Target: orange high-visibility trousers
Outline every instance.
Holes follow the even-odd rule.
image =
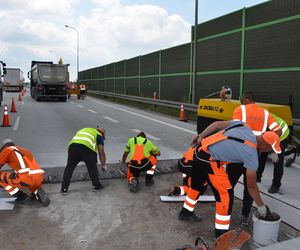
[[[156,169],[157,162],[157,158],[153,155],[150,155],[149,159],[146,158],[141,161],[141,164],[136,165],[132,165],[132,164],[131,160],[127,165],[128,169],[127,174],[127,178],[128,182],[131,182],[132,178],[138,178],[139,174],[146,171],[146,178],[152,178]]]
[[[187,196],[183,206],[183,208],[191,212],[193,212],[195,206],[204,184],[206,180],[211,188],[214,194],[216,201],[215,223],[215,227],[216,235],[220,235],[225,232],[229,229],[233,200],[233,189],[229,180],[229,178],[224,167],[224,163],[213,161],[212,160],[209,154],[201,150],[197,154],[198,157],[194,157],[194,162],[192,170],[191,181],[191,186],[187,193]]]
[[[10,195],[16,195],[19,190],[20,189],[24,189],[26,188],[32,193],[40,187],[43,181],[44,177],[44,173],[32,174],[25,173],[21,174],[14,173],[2,171],[0,173],[0,186],[7,190]]]

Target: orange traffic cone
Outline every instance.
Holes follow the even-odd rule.
[[[178,120],[186,122],[189,120],[185,117],[184,111],[184,107],[181,103],[180,112],[180,116]]]
[[[9,112],[17,112],[14,100],[14,98],[12,98],[11,111]]]
[[[3,122],[2,127],[10,127],[11,125],[9,123],[9,119],[7,106],[5,103],[4,107],[4,111]]]
[[[19,94],[18,101],[22,101],[21,94],[20,92]]]

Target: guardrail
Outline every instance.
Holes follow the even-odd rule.
[[[119,98],[121,99],[135,101],[149,104],[162,106],[172,108],[180,108],[181,103],[182,104],[184,105],[184,109],[188,111],[197,112],[198,105],[194,104],[184,103],[170,101],[164,100],[155,99],[142,97],[136,96],[126,95],[113,93],[109,92],[105,92],[90,90],[88,90],[88,92],[94,94],[104,96]]]
[[[88,90],[88,92],[94,94],[104,96],[119,98],[121,99],[135,101],[154,105],[158,105],[171,108],[180,108],[180,105],[183,104],[185,110],[193,112],[197,112],[198,105],[194,104],[177,102],[164,100],[148,98],[136,96],[119,94],[108,92],[104,92],[92,90]],[[296,130],[300,130],[300,119],[293,119],[294,126],[296,127]]]

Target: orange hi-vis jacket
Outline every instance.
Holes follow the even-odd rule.
[[[36,174],[44,174],[44,172],[40,167],[31,153],[27,150],[21,147],[17,146],[10,146],[3,149],[0,154],[0,164],[3,165],[7,163],[17,174],[27,174],[31,175]]]
[[[183,163],[188,165],[192,165],[193,158],[194,152],[196,148],[196,146],[192,147],[190,147],[183,155],[183,160],[182,158]]]
[[[201,140],[201,147],[198,148],[198,153],[201,149],[202,150],[207,153],[209,153],[208,148],[209,146],[221,141],[224,140],[228,139],[240,142],[241,143],[243,143],[251,147],[256,148],[257,148],[257,144],[254,143],[250,141],[230,136],[228,136],[224,135],[225,132],[231,129],[238,127],[247,126],[246,124],[237,124],[223,130],[219,131],[219,132],[212,135]]]
[[[238,106],[235,110],[233,114],[233,120],[237,120],[242,121],[246,123],[250,126],[252,130],[255,135],[260,135],[265,132],[268,128],[272,131],[276,132],[277,130],[281,129],[279,124],[276,121],[272,114],[268,112],[268,111],[260,107],[254,103],[251,104],[243,105]]]

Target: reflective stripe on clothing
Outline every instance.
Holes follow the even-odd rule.
[[[256,135],[260,135],[267,130],[267,128],[275,132],[276,131],[280,129],[280,127],[278,123],[272,115],[266,110],[260,107],[254,103],[250,103],[252,104],[242,105],[238,106],[234,111],[233,115],[233,119],[242,121],[248,124]]]
[[[216,212],[215,219],[215,227],[216,229],[227,230],[229,229],[230,223],[231,215],[221,215],[217,213]]]
[[[94,128],[84,128],[80,130],[76,132],[76,133],[70,142],[69,141],[68,148],[72,143],[81,144],[87,147],[93,151],[97,153],[97,143],[100,143],[98,142],[97,141],[97,137],[101,137],[103,138],[102,134],[96,129]]]
[[[273,114],[272,114],[276,121],[278,123],[282,130],[282,133],[280,137],[280,141],[282,141],[288,137],[290,132],[290,131],[286,122],[281,118]]]
[[[152,168],[146,172],[146,173],[150,175],[154,175],[155,169],[156,169],[156,165],[152,166]]]
[[[23,157],[20,153],[16,147],[12,146],[8,147],[12,149],[13,149],[16,155],[20,165],[21,169],[26,169],[26,167],[25,163],[23,159]],[[29,171],[29,170],[30,169],[26,170]]]

